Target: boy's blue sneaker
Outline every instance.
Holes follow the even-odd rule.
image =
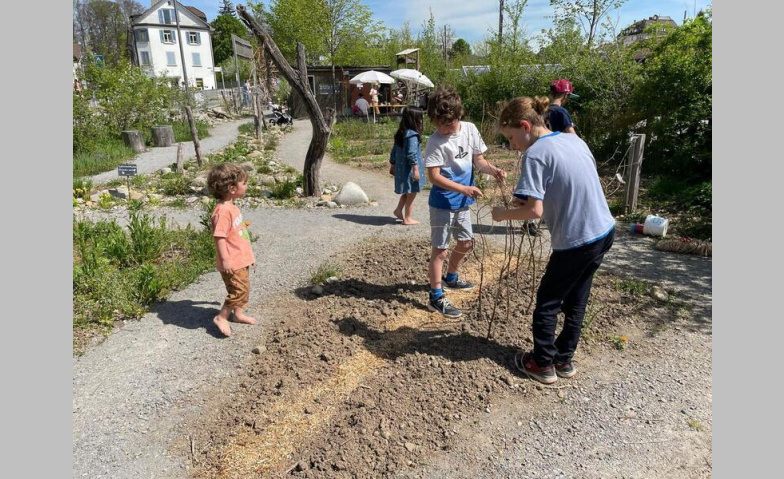
[[[429,310],[441,313],[444,316],[450,318],[458,318],[462,316],[462,312],[451,303],[444,295],[434,300],[429,300],[428,307]]]
[[[475,284],[467,281],[459,277],[454,281],[448,282],[445,277],[442,277],[442,283],[443,287],[453,290],[470,291],[475,288]]]

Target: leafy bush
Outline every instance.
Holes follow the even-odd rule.
[[[107,133],[105,125],[98,116],[94,114],[89,105],[89,99],[73,92],[73,154],[94,151],[97,144]]]
[[[692,180],[710,180],[712,170],[712,27],[710,12],[686,22],[662,40],[654,39],[640,45],[640,48],[651,48],[652,54],[646,59],[644,79],[634,93],[633,98],[635,121],[645,120],[645,125],[639,131],[648,135],[644,168],[649,172],[660,173]]]
[[[169,80],[163,77],[148,77],[144,70],[127,62],[118,63],[117,67],[109,68],[88,60],[85,73],[87,82],[100,107],[101,120],[108,130],[117,136],[122,130],[135,129],[145,132],[155,125],[163,123],[168,117],[168,112],[178,91],[170,86]]]

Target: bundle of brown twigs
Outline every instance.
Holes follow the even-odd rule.
[[[674,237],[676,238],[662,239],[656,243],[656,249],[664,251],[688,254],[693,254],[710,257],[712,256],[712,242],[704,241],[683,237]]]

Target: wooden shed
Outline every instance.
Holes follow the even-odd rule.
[[[360,90],[369,101],[369,92],[372,85],[368,84],[356,85],[348,83],[351,78],[365,71],[374,70],[384,73],[388,75],[393,69],[383,66],[335,66],[335,89],[333,93],[332,66],[307,66],[309,84],[315,96],[323,114],[326,108],[337,104],[337,116],[350,116],[352,106],[358,97]],[[294,91],[292,95],[292,116],[296,118],[303,118],[308,116],[302,97]],[[396,87],[395,83],[391,85],[381,84],[379,90],[379,101],[383,103],[390,100],[392,88]]]

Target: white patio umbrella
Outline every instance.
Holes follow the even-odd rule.
[[[430,79],[423,74],[417,70],[411,69],[400,69],[391,72],[390,76],[397,79],[409,82],[412,82],[419,86],[430,88],[434,88],[434,85]]]
[[[395,82],[394,78],[381,72],[370,70],[359,74],[350,79],[348,83],[355,84],[364,83],[368,83],[391,84]]]
[[[388,75],[374,70],[370,70],[359,74],[350,79],[349,83],[353,84],[368,83],[372,84],[377,83],[390,84],[395,83],[395,79]],[[375,124],[375,108],[373,111],[373,120]]]

